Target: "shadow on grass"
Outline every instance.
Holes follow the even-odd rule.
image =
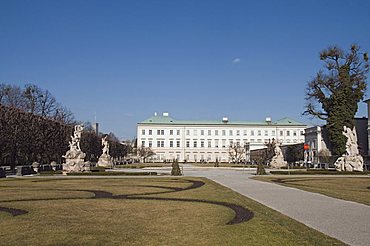
[[[173,198],[150,197],[150,195],[154,195],[172,193],[195,189],[199,188],[205,185],[204,181],[183,180],[192,185],[184,188],[178,187],[157,186],[151,185],[146,186],[144,185],[139,187],[156,188],[164,189],[164,191],[153,192],[147,193],[133,194],[125,195],[126,194],[118,195],[114,195],[110,192],[99,190],[67,190],[70,191],[76,191],[89,192],[94,194],[94,196],[90,198],[62,198],[40,199],[10,200],[2,202],[27,201],[39,201],[60,200],[83,199],[111,199],[134,200],[146,200],[167,201],[190,202],[203,203],[222,206],[226,207],[234,211],[235,215],[234,218],[226,223],[228,225],[232,225],[237,224],[248,221],[254,217],[254,213],[251,211],[241,206],[235,204],[224,202],[210,201],[201,199]],[[0,211],[7,212],[15,216],[21,215],[29,212],[28,211],[11,208],[4,207],[0,207]]]

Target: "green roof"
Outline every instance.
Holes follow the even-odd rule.
[[[138,123],[139,124],[154,124],[177,125],[267,125],[290,126],[306,126],[306,124],[304,124],[286,117],[286,118],[281,119],[274,122],[269,123],[265,121],[230,121],[224,122],[221,120],[196,120],[198,121],[190,120],[187,121],[183,120],[177,120],[169,116],[162,116],[156,115],[158,116],[153,116],[143,121]]]

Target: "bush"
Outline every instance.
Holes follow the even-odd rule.
[[[182,174],[182,172],[181,171],[177,160],[174,160],[172,164],[172,168],[171,173],[172,176],[181,176]]]
[[[262,163],[260,163],[259,165],[258,163],[256,175],[266,175],[267,174],[264,167]]]

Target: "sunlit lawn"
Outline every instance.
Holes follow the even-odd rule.
[[[308,191],[315,192],[329,196],[337,198],[356,202],[365,204],[370,206],[370,177],[337,177],[339,176],[331,177],[327,176],[323,177],[293,177],[278,175],[272,176],[259,176],[254,179],[271,182]]]
[[[283,215],[207,179],[189,178],[171,178],[79,179],[58,179],[0,179],[0,206],[28,211],[26,214],[14,216],[6,212],[0,212],[0,245],[163,245],[333,245],[342,243],[305,226]],[[242,206],[254,212],[254,217],[250,220],[242,223],[231,225],[226,224],[236,216],[231,209],[223,206],[206,203],[183,201],[146,200],[147,197],[187,199],[226,202]],[[95,194],[84,190],[96,190],[109,192],[115,195],[123,195],[133,198],[141,197],[143,199],[115,199],[109,198],[91,199]],[[194,181],[204,181],[205,185],[197,189],[180,190],[188,186]],[[143,195],[147,193],[156,193],[166,191],[170,193]]]

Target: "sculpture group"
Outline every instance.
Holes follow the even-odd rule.
[[[343,135],[347,137],[346,146],[346,152],[343,156],[338,158],[335,163],[335,166],[338,171],[363,171],[363,162],[364,164],[363,158],[360,154],[358,149],[357,138],[355,127],[354,127],[352,131],[349,127],[344,126],[344,128]]]
[[[99,158],[97,165],[99,167],[109,168],[113,168],[113,163],[112,158],[109,153],[109,143],[107,139],[107,137],[106,135],[103,139],[102,137],[102,143],[103,149],[102,154]]]
[[[65,164],[63,164],[63,173],[80,172],[90,171],[90,165],[89,163],[84,161],[86,154],[81,150],[80,143],[81,138],[84,127],[83,125],[76,125],[74,128],[74,132],[72,137],[71,135],[71,141],[69,141],[69,148],[70,148],[63,157],[67,160]]]
[[[274,148],[274,155],[271,160],[270,163],[270,167],[275,168],[281,168],[287,166],[287,162],[284,159],[284,157],[281,149],[279,145],[279,143],[275,142],[274,138],[273,140]]]
[[[75,125],[73,136],[71,136],[71,141],[69,141],[69,149],[63,157],[66,159],[66,163],[63,164],[63,173],[82,172],[91,171],[90,162],[85,162],[84,159],[86,155],[81,149],[80,142],[82,134],[84,127],[83,125]],[[98,161],[97,166],[107,168],[113,168],[113,163],[112,158],[109,154],[109,143],[106,135],[102,140],[103,152]]]

